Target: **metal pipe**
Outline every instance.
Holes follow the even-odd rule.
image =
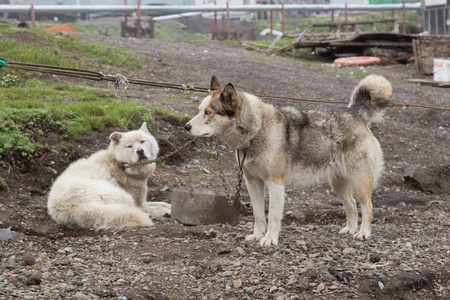
[[[230,28],[230,16],[229,3],[227,0],[226,4],[226,8],[227,24],[227,40],[230,40],[231,39]]]
[[[82,13],[115,12],[120,13],[129,12],[137,12],[137,5],[34,5],[35,13]],[[172,6],[166,5],[140,5],[140,11],[165,14],[166,13],[173,14],[189,12],[222,12],[226,11],[226,6],[222,5],[188,6],[184,6],[176,5]],[[339,4],[327,5],[323,4],[286,4],[284,7],[285,11],[324,11],[345,10],[345,4]],[[403,10],[403,4],[391,4],[369,5],[349,4],[347,10],[358,11],[375,11],[398,10]],[[282,5],[235,5],[229,7],[229,11],[252,12],[282,11]],[[0,13],[28,13],[30,10],[30,5],[0,5]],[[406,10],[421,10],[421,3],[408,3],[404,5]]]

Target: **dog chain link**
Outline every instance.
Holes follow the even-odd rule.
[[[127,168],[129,167],[138,166],[149,164],[150,164],[163,160],[173,155],[177,154],[186,148],[190,145],[196,142],[198,138],[196,136],[195,138],[189,141],[179,148],[178,148],[171,152],[163,156],[157,157],[156,159],[150,160],[139,161],[134,163],[129,164],[125,163],[122,165]]]
[[[243,168],[243,164],[245,159],[246,154],[244,151],[244,156],[242,162],[241,161],[239,157],[239,150],[237,150],[238,156],[239,167],[238,178],[238,183],[236,187],[236,192],[234,197],[232,199],[229,194],[228,187],[225,180],[221,161],[220,159],[219,148],[217,141],[217,137],[214,138],[214,142],[217,158],[217,163],[220,174],[228,203],[232,206],[237,206],[241,204],[239,200],[241,195],[240,194],[240,193],[242,189]]]

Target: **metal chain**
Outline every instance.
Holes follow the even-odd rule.
[[[58,75],[73,77],[98,81],[102,81],[103,80],[115,82],[116,80],[115,75],[104,75],[100,72],[71,68],[36,64],[13,62],[7,62],[3,60],[2,64],[14,68],[43,73],[48,73]],[[184,84],[175,84],[149,81],[147,80],[134,79],[126,78],[130,84],[135,84],[151,86],[155,87],[175,89],[192,92],[209,93],[210,89],[200,87],[188,86]],[[256,95],[257,97],[264,98],[284,99],[297,101],[339,104],[348,104],[348,101],[336,101],[316,99],[309,99],[270,95]],[[432,106],[417,104],[401,103],[389,102],[388,107],[411,107],[432,109],[449,111],[450,108]]]
[[[241,161],[239,157],[239,150],[237,150],[238,156],[239,166],[238,179],[238,183],[236,187],[236,192],[234,197],[232,199],[229,193],[228,187],[225,180],[221,162],[220,157],[218,144],[217,139],[217,137],[214,137],[214,142],[217,158],[217,164],[220,174],[222,180],[223,186],[228,202],[231,206],[237,206],[242,204],[240,200],[240,193],[242,189],[243,167],[243,166],[245,159],[246,154],[244,151],[244,156],[242,162]]]
[[[133,163],[129,164],[125,163],[122,165],[127,168],[129,167],[146,165],[147,164],[151,164],[165,159],[173,155],[177,154],[186,148],[190,145],[196,142],[198,138],[196,136],[195,138],[189,141],[182,146],[169,153],[152,160],[146,160],[140,161]]]

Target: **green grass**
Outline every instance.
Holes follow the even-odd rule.
[[[139,102],[130,100],[118,102],[113,93],[66,84],[48,85],[34,79],[26,82],[20,86],[13,86],[6,88],[0,88],[0,148],[0,159],[13,162],[27,160],[37,156],[44,147],[43,143],[45,131],[52,130],[58,131],[72,139],[76,139],[85,134],[89,134],[94,130],[102,131],[105,127],[112,126],[125,129],[134,127],[135,121],[140,120],[152,123],[152,113],[150,109],[141,106]]]
[[[132,70],[143,68],[139,58],[120,48],[107,46],[98,44],[89,44],[72,35],[66,35],[61,33],[47,32],[35,29],[16,29],[12,30],[11,26],[2,25],[0,28],[0,34],[9,34],[13,32],[20,32],[28,38],[23,42],[13,39],[0,38],[0,49],[1,57],[8,61],[31,63],[76,68],[81,68],[92,67],[94,61],[98,65],[122,66]],[[34,39],[38,39],[43,40],[39,46],[26,42]],[[80,55],[85,56],[83,60],[78,59]]]

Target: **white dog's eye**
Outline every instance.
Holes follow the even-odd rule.
[[[132,145],[127,145],[126,148],[132,148]]]
[[[141,144],[145,143],[145,140],[141,140],[140,142]]]
[[[212,113],[209,111],[205,111],[205,115],[208,115]]]

